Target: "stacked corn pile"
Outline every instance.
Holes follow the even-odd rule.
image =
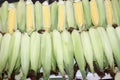
[[[86,79],[86,66],[88,67],[90,72],[94,73],[95,71],[93,64],[94,61],[98,69],[103,73],[105,69],[110,68],[114,72],[116,66],[120,71],[120,13],[120,0],[90,0],[92,1],[84,0],[73,0],[75,1],[69,0],[65,1],[59,0],[58,2],[54,1],[54,2],[48,5],[48,1],[41,3],[37,0],[34,5],[31,0],[23,1],[25,0],[21,0],[16,4],[12,3],[4,2],[0,8],[0,28],[1,32],[0,37],[0,77],[3,78],[3,74],[7,73],[7,77],[11,79],[11,75],[14,71],[16,75],[21,69],[23,75],[21,80],[25,80],[27,76],[29,71],[33,70],[36,76],[41,68],[43,68],[43,76],[44,80],[48,80],[50,75],[50,71],[56,71],[57,66],[60,72],[63,77],[67,74],[69,76],[69,80],[73,80],[74,74],[74,69],[73,71],[74,64],[74,60],[76,60],[78,67],[82,74],[84,80]],[[118,26],[113,27],[113,24],[117,24]]]

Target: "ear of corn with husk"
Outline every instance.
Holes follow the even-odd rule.
[[[82,2],[83,6],[83,10],[85,22],[85,29],[89,29],[90,28],[92,24],[91,13],[89,0],[83,0]]]
[[[52,34],[53,42],[53,46],[54,50],[53,48],[54,51],[55,59],[57,63],[59,69],[62,76],[66,75],[65,74],[63,60],[63,50],[62,39],[60,33],[56,30],[54,30]]]
[[[36,1],[34,6],[35,8],[35,27],[37,31],[41,29],[42,29],[42,19],[43,21],[42,12],[42,4],[38,1]]]
[[[52,30],[57,29],[58,19],[58,6],[56,1],[52,3],[50,7],[51,12],[50,10],[51,14],[51,24]]]
[[[30,55],[29,57],[30,53],[30,38],[27,33],[24,33],[23,35],[22,33],[21,42],[20,54],[21,58],[21,65],[23,76],[26,80],[26,78],[28,73],[28,71],[30,67],[29,64],[30,66]]]
[[[85,25],[84,22],[85,22],[84,19],[83,8],[82,1],[81,0],[79,1],[76,0],[74,4],[73,3],[74,7],[74,11],[76,23],[80,30],[81,31],[85,29],[83,26]]]
[[[86,65],[83,51],[83,48],[80,35],[78,31],[74,30],[71,35],[73,44],[74,54],[76,60],[79,68],[82,74],[84,80],[86,77],[85,67]]]
[[[27,0],[26,3],[26,30],[29,34],[30,33],[35,30],[35,24],[34,11],[34,6],[32,1],[31,0]]]
[[[61,1],[58,2],[58,29],[59,31],[63,31],[65,28],[65,18],[66,20],[65,13],[65,6],[64,1],[59,0]]]
[[[113,13],[114,23],[120,25],[120,14],[119,16],[120,12],[119,4],[118,0],[111,0],[113,11]]]
[[[43,4],[42,8],[43,12],[42,10],[43,14],[42,12],[43,16],[43,27],[46,31],[50,31],[51,22],[50,9],[50,4],[49,6],[48,1],[45,1]]]
[[[119,65],[120,61],[120,51],[119,47],[120,49],[119,40],[115,32],[115,30],[112,26],[108,25],[106,29],[107,33],[110,43],[110,45],[111,45],[114,57],[119,70],[120,70],[120,63]]]
[[[7,65],[7,61],[9,56],[10,39],[11,40],[11,35],[7,33],[7,34],[6,34],[2,37],[2,35],[0,36],[0,43],[1,43],[1,46],[0,46],[0,64],[2,64],[2,65],[0,65],[0,77],[2,77],[2,72],[6,65]],[[1,39],[2,38],[2,39]]]
[[[7,26],[8,20],[8,2],[6,0],[2,5],[1,10],[2,12],[1,17],[2,29],[3,32],[7,32],[7,28],[8,24]]]
[[[113,23],[113,10],[112,5],[110,0],[105,0],[104,3],[105,5],[106,17],[107,24],[112,25]]]
[[[25,1],[21,0],[20,0],[17,5],[17,24],[18,28],[21,32],[25,32],[26,26],[26,8]]]
[[[114,61],[113,57],[112,50],[109,39],[105,30],[103,27],[98,27],[97,30],[100,36],[100,38],[102,41],[102,43],[105,55],[109,64],[111,68],[114,67]]]
[[[9,4],[9,8],[8,17],[8,32],[12,34],[17,28],[17,16],[16,9],[14,4]]]
[[[93,53],[94,55],[93,49],[91,43],[90,37],[88,33],[88,32],[83,31],[81,34],[81,40],[83,48],[83,50],[86,61],[88,64],[90,68],[90,71],[93,72],[94,72],[93,65]]]
[[[40,34],[36,32],[34,32],[31,34],[30,43],[30,61],[31,69],[35,71],[36,74],[39,66],[39,62],[40,58],[39,60],[40,52],[40,43],[41,37],[40,39]]]
[[[9,47],[13,47],[9,49],[11,50],[8,52],[10,52],[9,55],[9,60],[8,67],[9,65],[8,70],[8,77],[10,78],[11,75],[14,69],[19,53],[20,55],[20,51],[21,37],[21,33],[18,31],[16,31],[16,32],[12,34],[11,41],[10,45],[13,45]]]
[[[89,31],[90,38],[93,49],[94,53],[94,56],[99,67],[102,72],[103,70],[103,56],[104,52],[103,51],[103,47],[101,43],[102,43],[101,39],[99,38],[100,36],[96,29],[92,28],[90,28]]]
[[[99,26],[106,27],[106,18],[105,9],[104,0],[96,0],[98,9],[99,17]]]
[[[99,12],[97,4],[97,1],[95,0],[91,0],[90,2],[90,6],[91,12],[92,22],[95,27],[98,26],[99,26]]]
[[[74,9],[72,2],[73,1],[69,1],[69,0],[65,2],[66,14],[67,19],[67,23],[68,27],[71,27],[76,28],[75,23],[74,11],[73,7]]]
[[[68,74],[69,78],[69,80],[73,80],[74,70],[73,72],[74,60],[73,52],[74,54],[73,48],[72,39],[69,32],[65,30],[61,33],[63,48],[63,53],[64,51],[63,55],[63,59],[66,72]],[[68,68],[68,66],[69,66],[69,67]]]
[[[42,34],[41,43],[41,57],[42,65],[44,73],[43,72],[44,78],[44,80],[48,80],[49,78],[51,67],[52,53],[52,43],[50,34],[47,32],[46,32]]]

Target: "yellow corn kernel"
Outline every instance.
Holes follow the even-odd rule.
[[[92,17],[92,21],[95,26],[98,26],[99,22],[99,15],[98,11],[97,4],[95,0],[91,0],[90,3],[91,13]]]
[[[84,20],[83,13],[83,9],[82,2],[80,1],[74,3],[75,16],[76,22],[79,27],[84,25]]]
[[[106,10],[107,22],[110,26],[111,25],[113,24],[113,11],[112,13],[113,9],[112,11],[112,5],[110,0],[105,0],[105,6]]]
[[[50,6],[49,6],[47,1],[46,0],[43,4],[43,26],[47,32],[48,31],[49,31],[51,25],[50,16]]]
[[[59,2],[58,7],[58,27],[60,31],[63,31],[65,26],[65,7],[64,2]]]
[[[27,32],[32,32],[33,31],[35,27],[34,22],[34,13],[33,4],[30,0],[29,4],[28,2],[26,8],[27,8],[26,15],[27,19],[26,17],[27,21]]]
[[[15,31],[16,27],[16,9],[13,4],[10,4],[9,8],[8,19],[8,31],[9,33],[13,33]]]

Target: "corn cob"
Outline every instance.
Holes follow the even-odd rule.
[[[41,43],[41,58],[43,70],[44,72],[43,71],[44,79],[44,80],[48,80],[49,78],[51,67],[52,53],[52,42],[51,44],[52,40],[51,42],[51,37],[49,33],[47,32],[46,32],[42,34]]]
[[[99,39],[100,36],[96,29],[92,28],[90,28],[89,31],[89,33],[92,45],[94,53],[94,55],[96,59],[98,65],[101,71],[103,71],[103,53],[104,55],[102,44],[100,43],[102,43],[101,39]]]
[[[92,18],[92,22],[94,26],[99,26],[99,13],[97,4],[96,0],[91,0],[90,2],[91,14]]]
[[[30,56],[29,51],[30,53],[29,49],[30,51],[30,38],[27,33],[24,33],[23,35],[22,33],[21,42],[20,54],[21,58],[21,67],[24,78],[25,79],[26,79],[28,72],[30,63],[29,65],[30,61],[29,62],[30,57],[29,54]]]
[[[17,28],[17,22],[16,19],[17,21],[16,16],[17,16],[16,13],[16,9],[14,4],[10,4],[9,7],[8,20],[8,32],[12,34]]]
[[[71,35],[72,39],[74,52],[75,58],[77,62],[78,66],[83,77],[83,80],[86,79],[86,75],[85,68],[86,65],[84,57],[83,49],[80,35],[78,31],[74,30]]]
[[[17,26],[18,28],[21,32],[25,32],[26,26],[26,6],[24,0],[20,0],[17,5]]]
[[[3,37],[0,37],[0,44],[1,42],[0,50],[1,48],[0,53],[0,64],[3,64],[1,65],[0,66],[0,77],[2,77],[2,72],[5,67],[6,66],[9,55],[9,49],[10,43],[11,35],[7,33],[7,35],[6,33]],[[1,39],[2,38],[2,41]]]
[[[114,30],[116,30],[116,33],[119,40],[120,42],[120,27],[118,27]]]
[[[104,0],[96,0],[98,9],[99,17],[99,26],[106,27],[106,18],[105,9]]]
[[[120,49],[119,40],[115,32],[115,30],[112,26],[108,25],[106,29],[107,30],[107,34],[110,41],[110,45],[111,45],[114,57],[119,70],[120,70]]]
[[[43,12],[42,15],[43,13],[43,26],[46,31],[49,31],[51,26],[51,22],[50,11],[50,5],[48,5],[48,1],[45,1],[43,4],[42,8]]]
[[[51,24],[52,30],[57,29],[58,19],[58,6],[56,1],[52,3],[50,7],[51,9]]]
[[[94,71],[93,64],[93,52],[94,54],[93,49],[91,43],[90,37],[88,33],[88,32],[83,31],[81,34],[81,38],[83,49],[84,54],[86,61],[88,64],[90,68],[90,70],[93,74]]]
[[[75,23],[75,21],[74,12],[73,7],[74,9],[72,1],[68,0],[67,0],[65,5],[66,9],[66,14],[68,27],[71,27],[76,28]]]
[[[40,37],[39,33],[35,32],[34,31],[31,35],[30,42],[30,59],[31,69],[35,71],[36,74],[39,66],[39,62],[40,50]]]
[[[65,6],[64,1],[59,0],[61,1],[58,2],[58,27],[59,31],[63,31],[65,28],[65,17],[66,19],[65,14]]]
[[[56,30],[53,31],[53,37],[52,35],[53,39],[53,45],[55,58],[59,69],[61,74],[62,74],[63,77],[65,74],[64,70],[63,57],[63,52],[62,41],[60,33]]]
[[[27,25],[26,30],[29,34],[30,33],[35,30],[35,26],[34,15],[34,6],[31,0],[27,0],[26,3],[27,4],[26,7],[26,27]]]
[[[112,5],[110,0],[106,0],[104,1],[105,5],[106,16],[107,24],[112,25],[113,23],[113,12]]]
[[[9,26],[5,23],[8,23],[8,2],[6,0],[2,5],[1,10],[2,12],[1,17],[2,29],[3,32],[7,32],[7,26]]]
[[[19,53],[20,54],[19,50],[20,51],[21,35],[22,34],[18,31],[17,31],[12,35],[11,44],[9,45],[12,45],[12,50],[8,51],[10,52],[9,55],[9,61],[8,66],[9,64],[8,73],[8,77],[10,78],[11,75],[14,69]]]
[[[85,22],[85,25],[86,29],[90,28],[92,24],[91,14],[90,5],[88,0],[83,0],[82,2],[83,6],[83,10]]]
[[[75,18],[78,28],[79,26],[80,31],[84,29],[83,25],[84,27],[85,23],[84,25],[84,19],[83,8],[82,1],[80,0],[75,0],[74,6],[74,10]]]
[[[61,33],[63,48],[63,53],[64,51],[63,58],[64,64],[67,75],[68,73],[69,79],[69,80],[73,80],[74,70],[73,72],[74,61],[74,57],[73,52],[74,54],[73,46],[72,39],[69,32],[65,30]],[[68,68],[68,66],[69,66],[69,67]]]
[[[56,70],[56,64],[57,66],[56,61],[54,52],[53,39],[53,34],[52,36],[53,33],[51,31],[51,35],[52,45],[52,59],[51,66],[51,70],[54,71]]]
[[[118,24],[119,26],[120,24],[120,17],[119,13],[120,15],[120,10],[118,0],[111,0],[112,5],[113,9],[113,13],[114,23]]]
[[[42,29],[42,4],[38,1],[36,1],[35,4],[35,17],[36,29],[37,31],[41,29]]]
[[[114,66],[114,61],[113,57],[112,50],[109,39],[108,38],[107,34],[104,28],[102,27],[98,27],[97,30],[100,36],[100,38],[102,41],[102,43],[105,55],[110,66],[112,69]]]

